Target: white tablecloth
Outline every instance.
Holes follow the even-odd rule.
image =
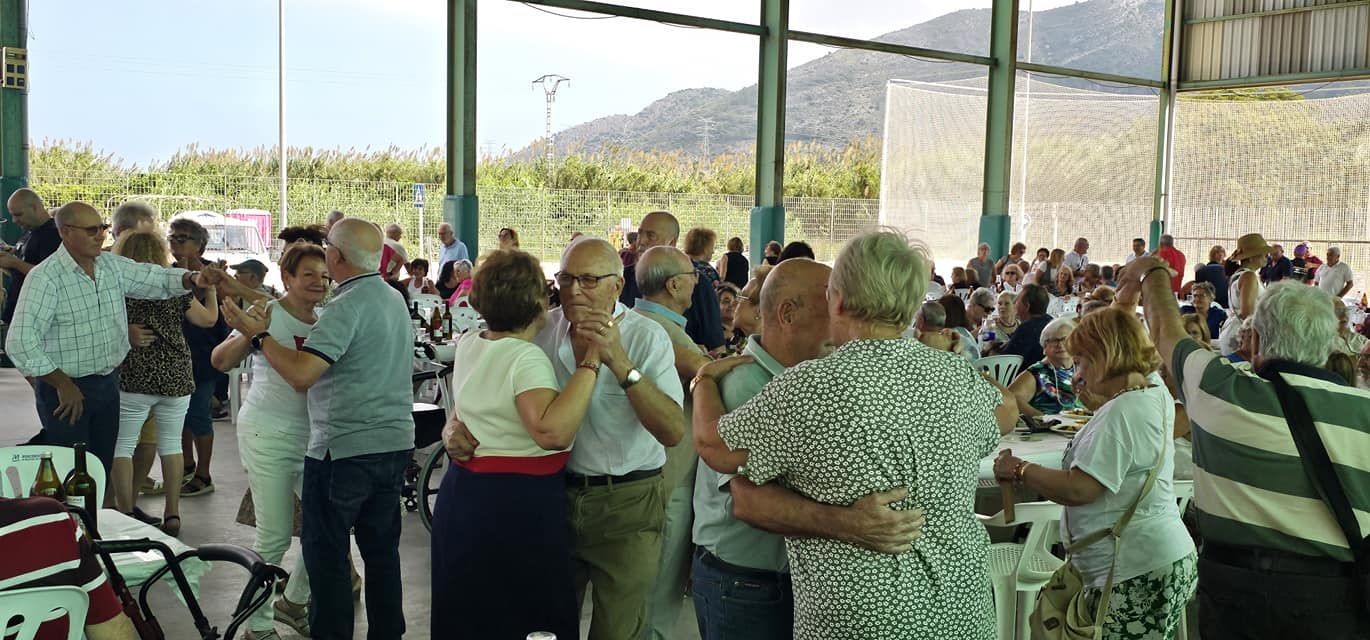
[[[121,540],[146,538],[166,544],[175,555],[192,549],[179,540],[162,532],[159,528],[148,525],[112,509],[101,509],[97,525],[103,540]],[[154,572],[166,564],[161,553],[155,551],[112,554],[112,558],[119,572],[132,590],[146,582]],[[190,559],[179,564],[193,592],[198,598],[198,583],[210,568],[207,562],[197,559]],[[179,589],[175,587],[174,579],[169,571],[163,579],[180,599]]]

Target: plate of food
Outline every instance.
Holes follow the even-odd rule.
[[[1076,423],[1077,424],[1062,424],[1050,427],[1050,431],[1069,437],[1073,437],[1085,425]]]
[[[1089,418],[1093,416],[1092,410],[1084,409],[1071,409],[1063,412],[1061,415],[1077,418]]]

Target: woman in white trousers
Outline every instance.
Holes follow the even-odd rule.
[[[269,563],[280,564],[291,543],[295,519],[295,501],[301,491],[305,453],[309,437],[309,420],[305,393],[296,392],[260,355],[252,359],[252,382],[236,420],[240,455],[248,477],[256,518],[255,550]],[[315,310],[327,292],[324,250],[316,245],[298,241],[286,249],[280,261],[286,294],[283,298],[248,308],[248,313],[269,317],[269,334],[279,343],[302,345],[316,319]],[[310,592],[307,574],[301,560],[295,563],[282,598],[276,600],[271,610],[260,608],[247,623],[247,640],[277,640],[271,616],[308,637],[308,605]],[[253,337],[236,332],[212,352],[212,365],[224,372],[240,365],[253,350]]]
[[[128,322],[141,328],[137,344],[133,344],[120,370],[120,421],[110,473],[110,482],[119,511],[145,521],[150,519],[135,508],[136,488],[132,458],[142,427],[150,415],[155,418],[157,447],[166,486],[179,487],[183,471],[181,433],[195,384],[191,372],[191,356],[183,331],[183,319],[199,327],[213,326],[219,318],[215,287],[206,289],[205,305],[189,294],[165,300],[125,299]],[[122,233],[114,248],[114,253],[137,262],[168,266],[170,250],[158,233],[146,229]],[[180,532],[179,491],[167,491],[161,526],[167,534],[176,535]]]

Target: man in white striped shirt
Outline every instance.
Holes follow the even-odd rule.
[[[140,263],[101,250],[109,227],[94,207],[80,201],[61,206],[55,217],[63,245],[46,260],[30,271],[20,295],[6,344],[7,353],[23,374],[39,379],[35,391],[39,416],[51,444],[69,445],[83,441],[109,469],[119,418],[119,367],[129,350],[125,298],[165,299],[189,293],[190,289],[211,287],[226,278],[221,268],[212,265],[200,273]]]

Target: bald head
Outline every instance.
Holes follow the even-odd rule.
[[[7,202],[8,209],[14,222],[25,229],[33,229],[46,222],[50,216],[39,195],[31,189],[22,188],[15,191],[9,198]]]
[[[364,220],[354,218],[350,219],[345,218],[334,225],[328,235],[330,244],[336,247],[346,262],[358,272],[377,271],[379,267],[381,249],[383,243],[381,234],[375,225]]]
[[[638,230],[637,249],[641,253],[652,247],[659,246],[675,246],[679,236],[680,227],[676,218],[668,212],[662,211],[655,211],[644,216]]]
[[[621,276],[623,272],[623,266],[616,249],[607,241],[601,238],[582,236],[569,244],[562,254],[561,263],[563,271],[580,273],[584,270],[594,270],[596,274],[614,273]]]
[[[390,240],[398,241],[402,238],[403,229],[399,224],[391,223],[385,227],[385,234]]]
[[[761,289],[761,301],[763,321],[768,324],[781,305],[787,301],[798,301],[799,306],[807,306],[812,303],[826,305],[826,289],[831,271],[830,267],[812,260],[801,258],[796,258],[779,263],[768,274]]]
[[[637,263],[635,276],[641,295],[645,298],[659,294],[665,291],[670,280],[678,275],[691,273],[695,270],[688,256],[678,249],[667,246],[657,246],[649,249],[641,255]]]
[[[99,224],[101,217],[99,211],[89,204],[79,201],[72,201],[58,208],[55,215],[58,226],[88,226],[92,224]]]

